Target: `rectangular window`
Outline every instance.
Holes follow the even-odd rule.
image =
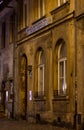
[[[2,49],[5,48],[5,41],[6,31],[5,22],[3,22],[2,25],[2,38],[1,42],[2,40],[1,47]]]
[[[65,59],[61,61],[59,61],[58,68],[59,72],[58,70],[58,84],[59,88],[58,93],[64,95],[66,94],[66,60]]]
[[[23,6],[23,24],[25,28],[27,25],[27,3],[28,2],[24,1]]]
[[[10,96],[9,100],[12,101],[13,99],[13,81],[10,81]]]
[[[8,102],[8,91],[6,91],[6,102]]]
[[[59,6],[65,3],[67,0],[58,0],[58,6]]]
[[[45,15],[45,0],[38,0],[38,18],[40,18]]]
[[[9,81],[9,85],[8,92],[8,99],[9,103],[11,101],[13,101],[13,81],[11,81],[13,80]]]
[[[27,3],[30,1],[25,0],[21,0],[20,2],[18,14],[18,29],[20,30],[26,27],[27,27],[27,25],[29,21],[28,22],[29,17],[28,16],[29,10],[27,9],[31,6]]]
[[[10,25],[9,34],[9,43],[13,43],[13,24],[14,26],[13,21],[14,21],[13,17],[14,19],[13,14],[10,18],[10,23],[9,27]]]
[[[20,2],[18,14],[18,28],[20,31],[23,27],[23,0],[21,1]]]

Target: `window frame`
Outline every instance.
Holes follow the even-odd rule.
[[[58,94],[61,95],[65,95],[66,93],[67,85],[66,81],[66,77],[67,69],[66,71],[67,67],[67,58],[65,57],[60,58],[61,50],[62,45],[64,44],[66,43],[62,43],[62,44],[61,43],[58,49]],[[64,84],[63,86],[63,83],[61,87],[60,82],[60,81],[63,80]],[[61,62],[63,66],[62,65],[62,70],[60,66],[60,64],[61,66]],[[60,71],[61,73],[62,71],[62,77],[61,75]]]
[[[45,0],[38,0],[38,18],[40,18],[45,15]]]
[[[23,26],[26,27],[27,27],[27,9],[28,9],[27,5],[28,5],[26,0],[24,1],[23,2]]]
[[[10,17],[10,22],[9,29],[10,27],[9,32],[9,44],[13,43],[13,39],[14,27],[14,16],[13,13]]]
[[[45,68],[44,70],[44,64],[42,60],[41,59],[43,54],[43,50],[41,50],[37,53],[39,53],[38,56],[38,96],[42,96],[43,98],[44,94],[44,72]],[[42,78],[40,77],[42,74]],[[42,81],[42,86],[41,84]],[[42,71],[42,72],[41,73],[41,71]]]
[[[3,22],[2,25],[2,38],[1,43],[2,41],[1,45],[1,49],[4,49],[6,45],[5,41],[6,43],[6,22]]]

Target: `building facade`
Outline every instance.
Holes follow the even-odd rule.
[[[52,0],[54,1],[46,0],[36,0],[34,3],[34,0],[24,0],[26,1],[21,0],[23,1],[18,1],[18,30],[17,41],[15,47],[15,51],[14,53],[15,55],[14,59],[15,63],[14,69],[15,73],[14,84],[15,84],[14,89],[14,95],[15,93],[14,100],[14,113],[15,117],[30,120],[28,121],[32,120],[35,116],[40,119],[46,120],[50,122],[54,120],[61,121],[70,122],[74,125],[76,121],[75,117],[77,108],[76,97],[76,77],[77,79],[76,72],[76,49],[75,51],[76,43],[75,38],[76,34],[75,25],[75,1],[73,0]]]
[[[13,116],[13,80],[14,82],[13,73],[13,61],[14,63],[13,58],[14,38],[14,34],[15,18],[16,2],[14,1],[0,1],[0,112],[3,112],[4,115],[8,117]]]
[[[1,10],[0,15],[0,110],[4,110],[5,114],[13,114],[15,118],[28,120],[30,122],[41,120],[52,122],[63,122],[71,124],[73,126],[77,126],[80,130],[84,123],[84,97],[83,90],[84,92],[83,83],[83,74],[84,68],[83,66],[84,62],[83,58],[84,53],[83,38],[84,32],[83,34],[84,28],[84,11],[83,7],[84,3],[82,0],[74,0],[52,0],[54,1],[48,0],[16,0],[18,1],[13,0],[3,9]],[[15,14],[17,14],[17,21],[15,18]]]

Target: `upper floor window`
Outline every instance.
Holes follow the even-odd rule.
[[[45,15],[45,0],[38,0],[38,18],[40,18]]]
[[[11,15],[10,19],[10,23],[9,36],[9,43],[13,43],[13,32],[14,30],[13,31],[13,26],[14,24],[13,25],[14,21],[13,17],[14,19],[13,15]]]
[[[28,13],[27,9],[28,3],[27,5],[27,0],[23,0],[19,2],[19,9],[18,16],[19,24],[18,22],[19,29],[22,29],[27,26],[27,11]]]
[[[59,6],[65,3],[67,0],[58,0],[58,6]]]
[[[6,25],[4,21],[2,24],[2,34],[1,47],[2,49],[5,48],[5,43],[6,31]]]
[[[67,68],[67,64],[66,51],[66,45],[63,41],[62,45],[61,43],[58,49],[58,94],[64,94],[62,95],[66,94],[66,87],[67,89],[66,78]]]
[[[26,27],[27,25],[27,0],[24,0],[23,5],[23,26]]]

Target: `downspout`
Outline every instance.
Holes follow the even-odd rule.
[[[14,111],[15,106],[14,103],[15,105],[15,69],[16,55],[15,51],[16,49],[16,43],[17,29],[17,19],[16,10],[14,8],[14,28],[13,26],[14,30],[14,39],[13,43],[14,41],[13,46],[13,80],[14,78],[13,83],[13,102],[12,107],[13,117],[14,119],[15,112],[14,114],[15,110]]]

